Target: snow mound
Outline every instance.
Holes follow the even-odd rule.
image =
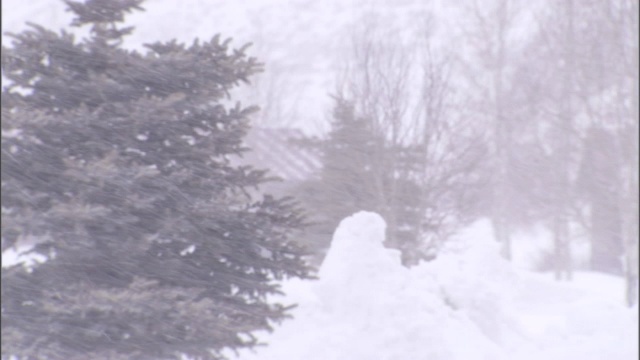
[[[37,264],[45,262],[47,259],[45,256],[37,253],[31,252],[33,246],[21,246],[19,247],[15,247],[9,248],[2,252],[2,267],[5,268],[21,264],[28,270]]]
[[[382,247],[386,224],[378,214],[360,212],[343,220],[335,232],[331,247],[319,273],[319,280],[314,282],[295,280],[283,284],[287,302],[298,302],[293,319],[282,324],[271,334],[258,334],[268,346],[239,353],[238,358],[246,360],[315,360],[336,359],[361,360],[378,359],[446,360],[557,359],[635,359],[638,355],[637,306],[629,310],[614,296],[594,296],[597,292],[589,284],[597,287],[606,282],[611,290],[622,283],[621,279],[610,279],[584,274],[578,284],[557,283],[547,276],[518,270],[499,256],[497,245],[485,236],[475,237],[467,231],[445,248],[437,259],[410,269],[401,266],[399,252]]]
[[[406,272],[405,268],[401,266],[400,252],[394,250],[384,249],[383,244],[386,225],[382,217],[374,213],[361,212],[343,220],[336,231],[330,248],[319,272],[319,279],[316,289],[317,295],[329,312],[348,318],[360,316],[363,321],[371,309],[364,305],[380,305],[374,301],[386,298],[382,294],[396,289],[401,284],[397,279],[402,279]]]

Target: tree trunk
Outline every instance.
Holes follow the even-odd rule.
[[[639,140],[640,104],[639,72],[640,63],[638,51],[638,35],[640,31],[638,19],[638,1],[634,2],[635,8],[633,12],[635,38],[633,43],[636,47],[634,53],[634,62],[632,66],[634,78],[633,82],[632,103],[633,109],[632,113],[633,119],[631,119],[634,125],[631,132],[633,135],[631,150],[632,148],[631,179],[628,184],[629,188],[630,199],[626,199],[626,203],[630,205],[625,213],[626,224],[624,226],[626,234],[625,245],[626,257],[625,272],[627,288],[626,291],[626,298],[628,306],[634,306],[637,300],[639,264],[638,243],[640,238],[639,181],[638,169],[640,157]]]
[[[494,192],[494,208],[493,223],[496,240],[501,244],[501,253],[504,258],[508,260],[512,259],[511,248],[511,238],[509,222],[510,196],[508,177],[509,166],[508,153],[510,150],[510,136],[508,120],[504,115],[503,96],[503,72],[505,64],[505,41],[506,25],[509,0],[503,0],[498,6],[498,29],[496,34],[497,40],[497,52],[495,56],[494,83],[494,113],[495,139],[498,180]]]
[[[572,148],[571,143],[574,113],[572,102],[574,94],[573,88],[574,82],[573,76],[574,56],[574,44],[573,23],[574,17],[573,0],[566,0],[566,37],[564,41],[564,49],[563,90],[564,99],[559,99],[561,112],[557,132],[557,140],[558,144],[556,148],[558,160],[556,171],[558,174],[556,187],[557,191],[553,230],[554,230],[555,262],[555,276],[557,280],[570,280],[572,276],[571,251],[568,210],[571,199],[570,194],[570,167],[571,162],[570,155]]]

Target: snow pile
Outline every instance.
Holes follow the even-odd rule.
[[[434,261],[409,269],[401,267],[399,252],[383,248],[385,223],[377,214],[362,212],[343,220],[336,232],[317,282],[290,281],[282,285],[288,296],[284,301],[299,303],[293,314],[295,318],[284,323],[271,334],[261,334],[263,340],[271,345],[252,352],[240,352],[239,358],[245,360],[295,359],[304,360],[346,359],[350,360],[419,359],[439,360],[518,359],[635,359],[638,355],[638,309],[627,310],[617,294],[596,296],[591,285],[618,284],[623,288],[621,279],[597,277],[582,273],[577,284],[556,283],[547,276],[518,270],[498,256],[496,243],[464,233]]]
[[[7,249],[2,252],[2,258],[1,263],[3,268],[7,268],[15,265],[22,264],[29,272],[32,267],[38,264],[45,262],[47,259],[44,255],[37,253],[31,251],[33,247],[32,245],[22,245],[13,247]]]

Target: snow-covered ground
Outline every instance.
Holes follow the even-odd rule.
[[[287,298],[277,300],[300,304],[293,312],[293,318],[276,327],[275,332],[258,334],[269,346],[249,351],[242,351],[237,358],[241,360],[321,360],[332,359],[367,360],[371,359],[488,360],[563,360],[567,359],[594,360],[629,360],[638,358],[638,306],[628,309],[624,304],[624,282],[622,278],[589,272],[577,272],[572,282],[555,282],[550,274],[535,273],[503,260],[498,254],[497,244],[493,242],[488,221],[480,220],[462,231],[434,261],[409,269],[400,266],[400,253],[383,247],[385,222],[378,214],[361,212],[344,220],[336,231],[331,247],[315,281],[290,280],[282,285]],[[8,266],[20,262],[31,265],[45,260],[10,249],[2,253],[2,266]]]
[[[385,223],[377,214],[361,212],[344,220],[335,233],[331,248],[320,271],[320,279],[314,282],[290,281],[283,285],[288,301],[300,304],[293,312],[294,319],[285,322],[272,333],[260,334],[270,346],[240,353],[238,358],[244,360],[289,359],[293,360],[358,359],[500,360],[633,359],[638,358],[638,307],[626,308],[622,299],[624,284],[621,278],[586,272],[577,273],[574,282],[555,282],[550,275],[530,272],[516,267],[499,256],[496,244],[485,236],[474,236],[474,231],[481,235],[483,226],[476,224],[465,231],[434,261],[409,269],[400,266],[399,254],[382,246]]]

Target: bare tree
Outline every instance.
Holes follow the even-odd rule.
[[[486,140],[471,119],[466,116],[463,100],[454,93],[453,78],[454,64],[452,54],[434,46],[433,42],[430,23],[427,21],[419,47],[419,56],[421,79],[421,89],[415,103],[415,109],[410,127],[419,155],[419,168],[407,176],[414,176],[416,181],[424,191],[420,204],[420,213],[424,215],[416,227],[422,240],[423,252],[429,253],[438,249],[442,241],[447,239],[460,225],[476,215],[476,207],[479,201],[479,193],[483,190],[484,180],[479,175],[479,171],[485,163],[487,152]],[[468,189],[480,190],[474,192]]]
[[[513,59],[519,50],[512,38],[512,33],[516,30],[515,24],[522,12],[524,2],[512,0],[479,1],[475,0],[460,3],[466,19],[470,19],[463,27],[463,33],[471,47],[467,53],[461,55],[462,74],[466,80],[468,101],[472,105],[471,113],[479,119],[484,119],[490,131],[492,168],[491,216],[496,240],[501,243],[503,256],[509,260],[512,256],[511,242],[512,224],[511,213],[515,210],[513,186],[508,180],[512,177],[511,154],[514,150],[513,108],[512,93],[515,83],[512,77]]]
[[[640,94],[639,87],[640,77],[638,72],[640,67],[638,43],[639,41],[638,37],[640,32],[638,16],[639,7],[637,0],[631,1],[630,22],[634,37],[633,44],[635,44],[635,50],[632,45],[634,56],[634,60],[630,67],[633,87],[631,95],[632,103],[631,131],[630,132],[632,138],[628,153],[629,162],[631,165],[628,187],[629,202],[625,212],[625,235],[627,294],[627,302],[630,307],[637,302],[638,295],[637,291],[640,265],[638,256],[639,248],[640,231],[639,226],[640,219],[639,202],[640,196],[639,191],[640,187],[639,178],[640,169],[638,169],[640,158],[639,140],[640,104]]]
[[[533,46],[539,62],[530,68],[544,79],[542,85],[544,98],[539,104],[542,111],[536,121],[546,132],[543,142],[547,147],[550,160],[549,174],[551,194],[549,198],[551,221],[555,239],[555,269],[557,278],[569,278],[571,273],[570,223],[581,223],[590,233],[592,249],[591,260],[592,269],[622,272],[620,258],[624,250],[627,255],[626,268],[629,284],[637,280],[637,260],[630,250],[637,246],[637,230],[636,202],[628,199],[637,199],[637,143],[637,115],[634,111],[634,88],[637,82],[637,65],[630,61],[637,49],[637,23],[637,1],[618,2],[574,1],[556,2],[550,1],[545,12],[539,12],[539,30]],[[580,222],[580,213],[584,207],[591,216]],[[586,182],[593,184],[580,194],[581,183]],[[594,167],[590,172],[581,173],[577,170],[586,166]]]
[[[611,135],[613,141],[607,162],[618,164],[616,168],[602,175],[611,180],[611,186],[615,191],[600,189],[593,194],[603,193],[609,195],[610,200],[619,214],[617,220],[614,213],[601,215],[617,222],[618,233],[600,235],[594,227],[595,219],[591,222],[593,247],[592,258],[598,259],[602,257],[596,246],[604,238],[613,238],[620,251],[610,255],[618,260],[624,254],[623,266],[619,270],[624,272],[627,282],[626,300],[629,305],[633,305],[637,299],[638,273],[638,131],[639,114],[638,109],[638,0],[615,2],[588,2],[581,5],[584,22],[590,25],[585,27],[582,41],[586,46],[586,51],[589,56],[581,56],[583,63],[577,68],[581,71],[579,100],[592,128],[606,129]],[[603,144],[597,144],[598,151],[608,153],[602,149]]]
[[[387,245],[404,250],[406,262],[414,263],[421,257],[428,257],[462,223],[470,195],[467,189],[478,178],[474,176],[483,153],[480,138],[467,119],[456,113],[450,77],[451,59],[433,45],[432,28],[429,15],[419,35],[412,34],[384,33],[375,16],[369,16],[363,27],[354,31],[350,48],[351,52],[339,77],[339,97],[353,101],[358,114],[368,121],[370,130],[385,141],[374,150],[377,161],[373,173],[379,210],[388,222]],[[413,207],[410,212],[418,216],[406,216],[407,206]],[[417,202],[408,201],[409,197],[417,197]],[[420,193],[411,195],[409,188]],[[405,237],[397,236],[404,231]]]
[[[354,29],[351,36],[350,52],[338,81],[338,97],[351,101],[355,106],[356,113],[368,120],[369,131],[385,141],[373,150],[375,159],[373,172],[376,200],[379,210],[387,222],[387,243],[392,246],[399,247],[395,238],[397,225],[395,197],[397,192],[397,181],[399,174],[397,153],[386,149],[397,149],[408,140],[406,126],[403,122],[409,107],[408,83],[411,70],[410,53],[407,47],[389,37],[399,34],[383,34],[379,18],[369,13],[361,29]],[[386,176],[390,170],[392,176]]]
[[[564,37],[561,41],[563,51],[560,58],[563,66],[562,73],[562,92],[564,96],[556,98],[558,102],[559,114],[554,125],[556,133],[552,146],[557,157],[554,173],[554,195],[552,228],[554,236],[555,262],[555,273],[556,279],[571,279],[572,273],[570,236],[569,231],[569,194],[571,190],[569,169],[573,135],[571,130],[573,126],[575,115],[573,102],[574,98],[574,67],[575,63],[574,40],[574,9],[573,0],[567,0],[564,4]]]

